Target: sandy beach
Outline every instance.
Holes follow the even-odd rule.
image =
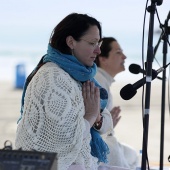
[[[122,117],[119,123],[115,129],[115,133],[119,141],[130,145],[134,147],[138,153],[142,148],[143,137],[142,116],[142,88],[138,89],[136,95],[131,99],[126,101],[121,98],[119,94],[121,88],[125,86],[128,82],[120,82],[120,81],[113,84],[112,88],[114,95],[114,99],[115,105],[120,106],[122,111],[121,113]],[[1,87],[0,94],[0,149],[4,148],[4,142],[9,139],[13,145],[13,149],[15,149],[14,140],[15,142],[15,134],[17,126],[17,121],[20,115],[20,103],[21,99],[22,91],[21,89],[16,89],[13,82],[0,81],[0,86]],[[148,144],[148,155],[149,161],[153,164],[159,165],[160,155],[160,140],[161,118],[161,97],[162,89],[160,80],[156,80],[152,82],[151,91],[151,97],[150,104],[149,121]],[[168,161],[168,157],[170,154],[170,118],[168,104],[168,95],[166,95],[165,117],[164,128],[164,162],[166,165],[170,165]],[[166,94],[168,94],[168,88],[166,88]],[[168,83],[165,85],[168,86]]]
[[[121,113],[122,117],[120,121],[120,122],[115,129],[116,135],[119,140],[120,141],[128,144],[132,146],[139,152],[140,149],[142,149],[143,139],[143,123],[142,116],[143,118],[142,111],[142,88],[137,89],[137,93],[135,96],[129,100],[124,100],[121,98],[119,93],[122,88],[123,87],[129,83],[125,82],[119,83],[115,82],[112,87],[113,92],[115,97],[114,98],[115,105],[120,105],[121,107],[122,112]],[[160,161],[160,144],[161,116],[161,112],[162,90],[162,81],[161,81],[157,79],[153,81],[152,82],[151,86],[150,105],[149,117],[148,136],[148,156],[149,160],[152,164],[156,163],[157,165]],[[164,163],[168,163],[169,165],[168,158],[169,154],[170,156],[170,120],[168,104],[168,83],[166,83],[166,99],[165,110],[164,133],[164,147]],[[145,96],[144,98],[144,104],[145,102]]]

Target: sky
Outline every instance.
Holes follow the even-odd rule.
[[[50,35],[54,27],[67,15],[73,12],[85,13],[94,17],[101,22],[103,36],[112,36],[117,39],[127,57],[126,63],[129,64],[134,60],[136,62],[141,63],[142,51],[142,39],[144,16],[146,4],[146,0],[94,0],[61,0],[63,1],[52,0],[0,0],[0,44],[0,57],[8,56],[14,56],[19,55],[23,57],[36,57],[45,54]],[[156,6],[161,23],[164,23],[170,10],[170,0],[163,0],[163,4]],[[161,31],[159,27],[159,23],[156,15],[154,15],[154,42],[153,47],[157,42]],[[146,53],[149,25],[150,13],[146,11],[145,30],[144,29],[145,37],[145,53]],[[151,0],[148,0],[148,6],[151,6]]]

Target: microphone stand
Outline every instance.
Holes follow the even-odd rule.
[[[161,128],[160,132],[161,130],[160,139],[160,165],[159,163],[160,170],[163,170],[163,166],[164,150],[164,130],[165,114],[165,102],[166,86],[166,71],[164,68],[162,79],[162,95],[161,112]],[[170,18],[170,10],[167,17],[167,19],[165,21],[164,25],[161,24],[161,28],[162,27],[166,28],[162,32],[160,36],[157,44],[154,49],[154,57],[156,53],[158,48],[161,41],[162,39],[163,41],[163,65],[166,65],[167,57],[167,52],[168,40],[168,36],[170,33],[170,27],[168,27],[168,21]]]
[[[155,46],[154,51],[154,56],[155,56],[160,43],[163,37],[163,32],[161,32],[161,34],[157,43]]]
[[[163,166],[164,150],[164,129],[165,113],[165,102],[166,86],[166,69],[164,69],[162,78],[162,95],[161,112],[161,126],[160,143],[160,170],[163,170]],[[170,15],[170,10],[167,18],[165,21],[164,25],[163,25],[165,29],[164,28],[164,33],[162,33],[163,37],[162,35],[163,43],[163,65],[166,65],[167,59],[167,54],[168,40],[168,36],[170,33],[170,27],[168,27],[168,22]]]
[[[146,170],[147,151],[148,136],[149,118],[150,99],[151,84],[152,78],[152,66],[154,50],[153,49],[153,34],[154,20],[154,16],[156,8],[156,1],[152,0],[151,3],[151,7],[150,5],[147,9],[148,12],[150,12],[149,30],[148,45],[147,54],[146,71],[146,85],[145,102],[145,107],[143,119],[143,138],[142,155],[142,159],[141,168],[142,170]]]

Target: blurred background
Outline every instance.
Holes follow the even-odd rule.
[[[17,64],[25,64],[26,69],[26,73],[33,69],[39,60],[46,52],[49,38],[53,29],[58,23],[62,19],[68,14],[73,12],[86,13],[96,18],[101,22],[103,30],[103,36],[113,36],[118,40],[124,51],[127,56],[126,65],[126,69],[133,62],[141,65],[142,59],[142,41],[143,25],[146,1],[127,0],[125,1],[121,0],[117,1],[109,0],[104,1],[102,0],[90,0],[82,1],[74,0],[70,2],[69,0],[64,0],[60,2],[55,0],[42,1],[38,0],[35,1],[31,0],[0,0],[1,3],[0,8],[1,23],[0,30],[0,72],[4,74],[0,74],[0,80],[15,80],[15,68]],[[170,9],[170,0],[164,0],[162,5],[156,7],[162,24],[164,23]],[[153,46],[155,46],[159,38],[161,31],[158,20],[155,14],[154,25],[154,41]],[[146,11],[145,31],[144,29],[145,37],[145,47],[144,51],[146,55],[147,47],[147,43],[149,24],[150,13]],[[157,53],[156,58],[158,58],[161,63],[162,59],[162,47],[160,43]],[[122,75],[128,79],[134,76],[127,71]],[[148,6],[152,3],[148,0]],[[118,79],[122,80],[121,74]],[[155,68],[159,67],[156,63]]]
[[[8,139],[11,140],[14,146],[15,133],[17,124],[16,123],[20,113],[20,103],[22,92],[22,86],[26,77],[37,64],[40,59],[46,52],[49,38],[53,29],[58,23],[62,19],[67,15],[73,12],[82,13],[87,13],[101,22],[103,36],[114,36],[118,41],[127,57],[125,64],[126,71],[121,73],[116,76],[116,82],[113,87],[113,90],[115,94],[115,104],[120,105],[122,109],[122,119],[120,125],[118,125],[116,134],[121,141],[126,142],[135,147],[138,152],[142,147],[142,134],[141,95],[142,89],[139,89],[137,94],[132,100],[128,101],[122,100],[119,94],[120,89],[125,85],[129,83],[133,83],[143,77],[142,74],[135,75],[129,72],[128,68],[130,64],[134,63],[139,64],[142,68],[142,44],[144,17],[146,5],[146,1],[126,0],[121,0],[117,1],[111,0],[87,0],[83,1],[77,0],[72,1],[68,0],[59,1],[53,0],[35,0],[0,0],[0,59],[0,132],[0,148],[3,148],[4,141]],[[161,107],[161,80],[153,80],[153,93],[151,99],[151,113],[155,113],[151,115],[150,122],[148,151],[152,162],[159,162],[160,133]],[[168,162],[167,158],[170,154],[170,132],[167,131],[170,127],[168,101],[166,101],[166,116],[165,147],[165,155],[164,159],[167,164]],[[157,9],[161,24],[165,24],[164,23],[170,10],[170,0],[163,0],[162,5],[156,7]],[[147,45],[149,25],[150,13],[146,11],[145,25],[144,30],[144,62],[146,61]],[[154,27],[153,48],[157,43],[161,33],[160,24],[158,21],[157,15],[154,15]],[[158,62],[153,61],[153,69],[158,69],[162,64],[163,57],[162,50],[162,40],[155,56]],[[167,57],[167,63],[169,63],[170,54],[168,52]],[[151,5],[151,1],[149,0],[147,6]],[[169,67],[167,70],[167,78],[169,73]]]

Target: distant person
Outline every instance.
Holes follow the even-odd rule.
[[[107,155],[109,152],[108,146],[103,140],[99,133],[106,133],[112,126],[112,122],[110,113],[106,108],[108,98],[107,91],[100,86],[94,78],[97,70],[97,66],[94,62],[96,56],[100,54],[100,51],[102,32],[100,24],[96,19],[85,14],[72,13],[64,18],[53,30],[48,46],[47,54],[44,55],[36,67],[26,80],[22,97],[21,112],[21,116],[18,122],[15,145],[16,145],[16,149],[22,148],[24,150],[32,150],[44,152],[56,152],[58,155],[58,170],[66,170],[70,169],[79,170],[97,170],[99,166],[98,162],[107,162]]]
[[[106,37],[102,39],[101,52],[97,57],[95,61],[98,67],[98,69],[97,73],[95,77],[102,87],[104,87],[108,92],[108,103],[106,107],[110,111],[111,117],[112,115],[113,125],[112,130],[107,132],[107,134],[103,137],[108,145],[110,150],[110,153],[108,157],[109,161],[108,165],[121,166],[119,167],[130,168],[134,169],[137,167],[138,163],[138,156],[135,150],[131,147],[121,143],[117,140],[114,133],[114,129],[121,117],[120,114],[121,111],[120,106],[114,106],[113,97],[110,88],[113,82],[115,81],[114,78],[117,74],[125,70],[124,64],[126,57],[123,52],[122,49],[116,39],[112,37]]]

